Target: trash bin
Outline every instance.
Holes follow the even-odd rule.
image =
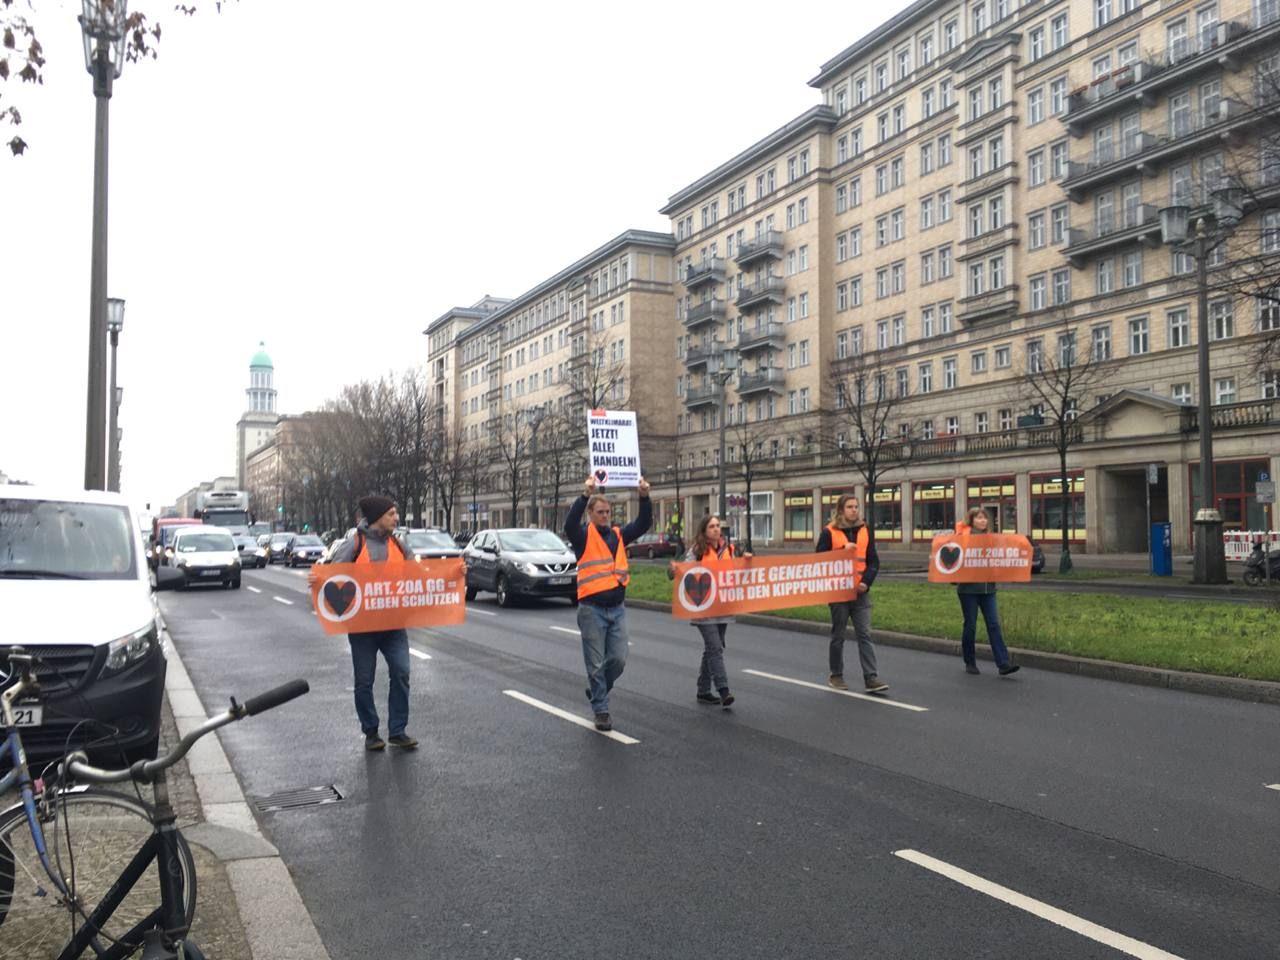
[[[1171,536],[1171,523],[1167,522],[1151,524],[1151,573],[1155,576],[1171,576],[1173,571]]]

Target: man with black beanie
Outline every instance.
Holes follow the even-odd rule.
[[[407,630],[401,629],[349,634],[354,676],[354,698],[356,711],[365,739],[366,750],[381,751],[389,743],[396,748],[411,749],[417,746],[418,741],[405,733],[408,720],[410,663]],[[332,558],[332,563],[384,562],[391,558],[406,559],[405,553],[393,534],[398,522],[398,511],[392,498],[370,494],[359,501],[360,518],[354,537],[341,545]],[[388,740],[384,742],[379,734],[379,718],[373,695],[373,688],[379,651],[386,662],[389,675],[388,714]]]

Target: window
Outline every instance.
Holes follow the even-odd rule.
[[[932,197],[925,197],[920,202],[920,229],[925,230],[933,227],[933,217],[934,201]]]
[[[904,186],[905,182],[905,163],[903,158],[899,157],[891,161],[891,180],[893,188],[898,188]]]
[[[975,296],[982,294],[985,289],[985,274],[984,265],[980,262],[970,263],[969,270],[969,276],[968,295]]]
[[[835,107],[837,114],[842,114],[846,112],[848,108],[848,88],[843,86],[835,92]]]
[[[1140,248],[1123,254],[1123,285],[1127,288],[1136,286],[1141,284],[1143,275],[1142,268],[1142,255]]]
[[[876,245],[878,249],[887,245],[889,241],[889,220],[888,216],[883,216],[876,219]]]
[[[1172,384],[1170,391],[1171,399],[1180,404],[1188,405],[1192,403],[1191,383],[1187,382]]]
[[[1003,153],[1004,141],[1002,136],[991,139],[988,143],[989,157],[988,167],[993,171],[1004,165],[1004,157]]]
[[[799,265],[798,269],[801,271],[806,271],[809,266],[808,245],[802,245],[798,250],[798,257]]]
[[[844,359],[849,356],[848,349],[848,331],[842,331],[837,334],[836,341],[836,355],[837,359]]]
[[[892,293],[897,294],[905,292],[905,263],[900,261],[891,266],[891,271]]]
[[[1096,294],[1101,295],[1109,294],[1115,290],[1115,260],[1111,257],[1103,257],[1098,259],[1095,269],[1096,273]]]
[[[1037,339],[1027,341],[1026,349],[1027,372],[1030,374],[1036,374],[1042,372],[1043,368],[1043,344],[1041,340]]]
[[[1028,154],[1028,180],[1031,187],[1039,186],[1045,184],[1045,155],[1043,149],[1039,149]]]
[[[873,66],[874,86],[875,93],[879,94],[887,89],[889,83],[888,76],[888,66],[886,62],[882,62]]]
[[[1190,346],[1189,317],[1188,311],[1184,308],[1167,312],[1167,340],[1169,349]]]
[[[934,59],[934,35],[930,33],[920,37],[918,42],[919,52],[919,59],[921,66],[927,65]]]
[[[1050,233],[1051,241],[1055,246],[1060,245],[1066,240],[1069,223],[1069,207],[1065,204],[1051,208],[1050,213],[1051,229]]]
[[[1068,81],[1066,76],[1053,79],[1049,85],[1049,111],[1052,116],[1058,116],[1064,113],[1066,108]]]
[[[1065,12],[1052,19],[1050,24],[1051,44],[1053,50],[1058,50],[1065,46],[1068,42],[1068,16]]]
[[[887,193],[888,189],[888,166],[883,164],[876,167],[875,174],[876,190],[877,196]]]
[[[1257,299],[1257,320],[1256,327],[1258,332],[1272,332],[1280,330],[1280,305],[1272,300]]]
[[[849,305],[848,300],[848,287],[847,283],[838,283],[836,289],[836,304],[838,312],[842,312],[847,310]]]
[[[918,392],[924,394],[932,392],[932,364],[927,362],[919,364],[918,369]]]
[[[948,278],[952,276],[953,270],[953,265],[950,244],[937,249],[938,261],[938,274],[940,278]]]
[[[968,212],[968,236],[972,238],[981,235],[984,231],[984,209],[982,203],[977,203],[970,206]]]
[[[979,412],[974,415],[975,432],[981,434],[989,431],[989,414],[986,412]]]
[[[1004,210],[1003,196],[998,195],[988,199],[988,229],[993,230],[999,229],[1004,226],[1003,208]]]
[[[888,139],[890,135],[889,111],[881,112],[877,117],[877,130],[878,142],[882,142]]]
[[[949,78],[943,78],[939,83],[939,92],[940,106],[943,110],[949,107],[954,103],[954,90],[953,81]]]
[[[1029,278],[1030,310],[1037,311],[1045,309],[1047,302],[1047,278],[1045,274],[1041,274]]]
[[[1006,282],[1005,263],[1003,253],[989,259],[988,263],[990,282],[990,289],[995,290],[1002,289]]]
[[[971,353],[971,373],[978,374],[986,372],[986,366],[987,356],[985,350]]]
[[[1003,345],[995,348],[994,353],[994,364],[996,369],[1008,369],[1011,365],[1011,348],[1007,345]]]
[[[937,196],[938,208],[938,223],[950,222],[952,216],[951,209],[951,191],[948,189],[939,192]]]
[[[930,306],[922,309],[921,318],[921,335],[925,338],[931,338],[934,334],[934,308]]]
[[[950,134],[940,135],[937,141],[938,149],[938,167],[941,168],[950,164],[951,160],[951,139]]]
[[[1109,324],[1093,327],[1091,334],[1091,360],[1099,362],[1111,359],[1111,333]]]
[[[1236,382],[1235,377],[1224,377],[1214,379],[1214,405],[1232,404],[1236,402]]]
[[[926,119],[930,118],[935,111],[935,88],[931,86],[923,90],[921,96],[921,107],[922,117]]]
[[[882,268],[876,271],[877,298],[880,299],[887,297],[889,288],[889,273],[888,268]]]
[[[1275,399],[1280,398],[1280,371],[1270,370],[1265,370],[1260,375],[1260,398],[1265,399]]]
[[[1232,302],[1228,299],[1210,302],[1210,317],[1209,315],[1211,339],[1216,340],[1226,339],[1234,336],[1234,328]]]
[[[926,175],[932,172],[934,168],[934,144],[931,142],[925,142],[920,149],[920,171],[921,175]]]
[[[983,92],[980,87],[972,87],[969,92],[969,106],[968,119],[971,121],[980,118],[984,112],[984,105]]]
[[[1029,58],[1033,61],[1037,60],[1043,57],[1045,53],[1045,29],[1042,25],[1032,29],[1029,34],[1028,46],[1029,54]]]
[[[806,292],[799,295],[799,304],[800,318],[805,320],[809,315],[809,302],[808,293]]]
[[[933,419],[924,419],[921,424],[921,433],[922,439],[931,440],[935,438],[935,431]]]
[[[981,0],[978,4],[974,5],[971,10],[972,25],[971,36],[977,35],[986,29],[988,25],[987,14],[987,8],[985,0]]]
[[[1028,228],[1029,248],[1034,250],[1044,247],[1046,243],[1046,231],[1045,214],[1041,212],[1028,216]]]
[[[1027,93],[1027,122],[1029,126],[1040,123],[1044,118],[1044,88],[1035,88]]]
[[[892,319],[892,342],[894,346],[901,346],[905,341],[905,317],[899,316]]]
[[[906,127],[906,109],[905,104],[898,104],[893,107],[892,112],[892,132],[894,136],[905,131]]]
[[[861,205],[862,201],[861,180],[860,176],[852,179],[849,183],[849,203],[850,207],[855,207]]]
[[[1070,268],[1064,268],[1053,272],[1052,276],[1054,305],[1060,305],[1070,302]]]
[[[851,258],[860,256],[862,252],[861,226],[849,230],[849,255]]]
[[[1131,356],[1143,355],[1149,352],[1150,348],[1148,317],[1129,319],[1129,352]]]
[[[968,175],[970,179],[976,178],[982,175],[984,171],[984,164],[985,154],[982,144],[969,148],[968,155]]]
[[[1056,181],[1065,177],[1068,169],[1068,147],[1066,141],[1060,141],[1050,145],[1050,177]]]
[[[953,19],[945,23],[943,27],[943,52],[953,50],[959,44],[958,25],[958,20]]]
[[[1003,89],[1003,78],[998,76],[991,78],[988,82],[988,96],[989,110],[994,111],[1004,104]]]
[[[865,102],[868,96],[867,81],[866,77],[863,76],[856,79],[854,83],[854,94],[855,102],[858,106]]]
[[[955,435],[959,433],[959,417],[954,415],[945,417],[945,426],[944,435]]]
[[[921,285],[928,284],[934,282],[934,254],[930,252],[921,255],[920,273]]]

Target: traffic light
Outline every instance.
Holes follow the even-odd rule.
[[[303,528],[303,532],[308,534],[309,530],[309,523],[304,523]]]
[[[283,505],[277,505],[276,511],[278,515],[283,513]]]

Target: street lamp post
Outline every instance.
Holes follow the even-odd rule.
[[[79,19],[82,28],[86,68],[92,77],[96,102],[91,270],[91,295],[85,450],[85,489],[101,490],[107,486],[105,472],[107,455],[106,430],[105,350],[108,327],[106,286],[107,266],[108,106],[114,79],[118,78],[122,69],[126,32],[127,0],[82,0],[83,12]]]
[[[724,522],[727,514],[726,489],[726,384],[738,371],[738,353],[735,349],[720,348],[710,351],[707,361],[707,374],[719,385],[719,510],[718,515]]]
[[[676,510],[676,514],[679,519],[679,528],[677,531],[682,537],[684,530],[684,518],[685,512],[680,490],[680,466],[677,457],[677,462],[671,465],[667,465],[666,470],[673,472],[675,484]]]
[[[536,528],[540,527],[540,512],[538,500],[538,473],[537,450],[537,437],[538,429],[546,415],[546,409],[540,406],[533,409],[528,415],[528,419],[531,429],[531,494],[533,517],[532,527]]]
[[[1193,583],[1227,584],[1225,553],[1222,536],[1223,522],[1214,500],[1209,336],[1207,258],[1210,240],[1204,218],[1197,220],[1194,238],[1188,236],[1189,210],[1184,206],[1171,206],[1160,210],[1162,238],[1165,243],[1193,249],[1196,262],[1198,303],[1197,334],[1199,460],[1199,491],[1200,507],[1195,516]],[[1219,226],[1230,226],[1230,220],[1224,205],[1219,205]]]
[[[125,302],[122,298],[108,298],[107,322],[110,339],[110,417],[108,431],[109,448],[107,489],[118,493],[120,486],[119,471],[120,439],[118,425],[118,417],[121,393],[117,385],[117,354],[118,338],[123,326]]]

